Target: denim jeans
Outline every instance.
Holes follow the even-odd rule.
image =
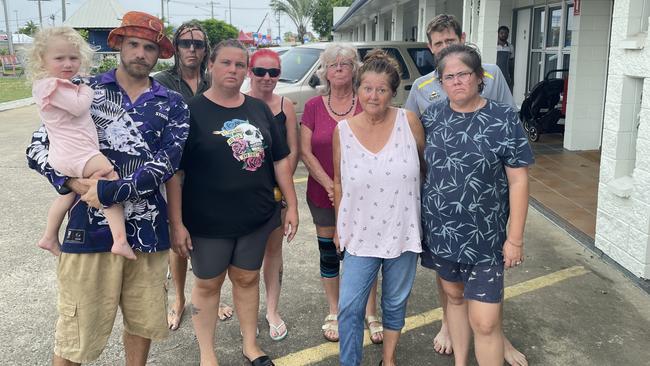
[[[414,281],[417,264],[418,253],[410,252],[404,252],[397,258],[389,259],[355,256],[346,253],[343,262],[343,271],[340,286],[338,322],[339,322],[340,348],[340,364],[344,366],[350,365],[359,366],[362,360],[365,310],[371,288],[376,278],[380,267],[382,271],[382,294],[381,303],[384,329],[399,331],[403,328],[406,311],[407,301]]]

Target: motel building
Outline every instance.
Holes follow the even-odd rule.
[[[569,71],[564,135],[555,134],[558,151],[545,150],[543,141],[552,137],[543,134],[538,142],[532,143],[536,152],[537,164],[531,170],[531,202],[542,201],[554,193],[558,196],[542,205],[550,209],[550,216],[564,217],[569,224],[566,230],[582,242],[616,263],[628,274],[647,286],[650,278],[650,40],[648,36],[649,0],[357,0],[348,8],[334,8],[334,41],[428,41],[425,33],[427,22],[439,13],[453,14],[461,21],[467,41],[478,45],[485,63],[497,63],[497,30],[502,24],[510,28],[510,42],[514,48],[513,95],[519,106],[533,86],[542,80],[549,70],[565,68]],[[592,176],[584,169],[592,164]],[[540,193],[538,201],[534,193],[539,187]],[[537,151],[551,151],[548,156]],[[548,161],[557,165],[544,165]]]

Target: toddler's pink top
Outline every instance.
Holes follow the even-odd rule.
[[[421,244],[420,207],[420,166],[416,143],[408,123],[404,109],[399,109],[391,135],[385,146],[377,153],[370,152],[357,140],[346,119],[339,122],[339,130],[341,157],[341,174],[342,194],[337,217],[337,231],[342,249],[355,256],[386,258],[395,258],[408,251],[418,253],[422,252]]]
[[[337,123],[330,115],[323,101],[323,97],[319,95],[311,98],[306,102],[301,120],[301,124],[312,131],[311,143],[312,153],[319,162],[326,173],[333,179],[333,160],[332,139],[333,133]],[[307,184],[307,198],[316,206],[322,208],[332,208],[333,206],[329,198],[326,190],[310,175]],[[355,108],[355,115],[363,111],[360,105],[357,101]]]
[[[50,143],[49,148],[48,161],[54,169],[70,177],[83,177],[83,170],[86,163],[90,158],[100,153],[97,131],[90,113],[90,107],[93,100],[94,91],[86,85],[76,85],[68,80],[55,78],[46,78],[34,81],[32,91],[35,103],[39,106],[39,115],[47,130]]]

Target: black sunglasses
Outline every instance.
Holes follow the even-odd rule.
[[[182,39],[177,42],[178,47],[187,49],[191,47],[193,45],[195,49],[200,50],[200,49],[204,49],[206,46],[206,42],[201,40],[186,39]]]
[[[276,77],[280,75],[281,71],[279,68],[268,68],[270,69],[259,67],[253,67],[251,70],[254,75],[258,77],[263,77],[268,73],[270,77]]]

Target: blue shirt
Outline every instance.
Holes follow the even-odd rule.
[[[459,113],[452,110],[448,101],[428,106],[422,117],[426,138],[424,156],[427,166],[427,174],[423,185],[422,204],[422,217],[426,255],[434,254],[450,261],[468,264],[484,264],[495,265],[503,262],[502,247],[506,237],[506,226],[509,215],[509,191],[505,167],[524,167],[533,163],[534,159],[528,140],[519,120],[517,112],[512,107],[489,100],[484,107],[473,113]]]
[[[134,249],[144,252],[154,252],[170,248],[167,218],[166,203],[160,191],[160,186],[173,175],[178,168],[189,129],[189,111],[180,94],[170,91],[151,78],[151,88],[141,94],[136,101],[131,101],[125,91],[120,87],[113,70],[91,78],[88,83],[95,91],[91,115],[98,131],[100,150],[113,164],[121,179],[113,181],[100,180],[97,187],[99,199],[103,205],[123,204],[125,211],[127,240]],[[69,210],[69,221],[61,248],[63,252],[78,253],[109,252],[113,241],[107,221],[99,211],[79,201]],[[27,149],[27,158],[29,167],[44,175],[61,195],[70,192],[64,184],[68,178],[53,169],[47,162],[49,142],[45,128],[41,126],[33,135],[31,144]]]

